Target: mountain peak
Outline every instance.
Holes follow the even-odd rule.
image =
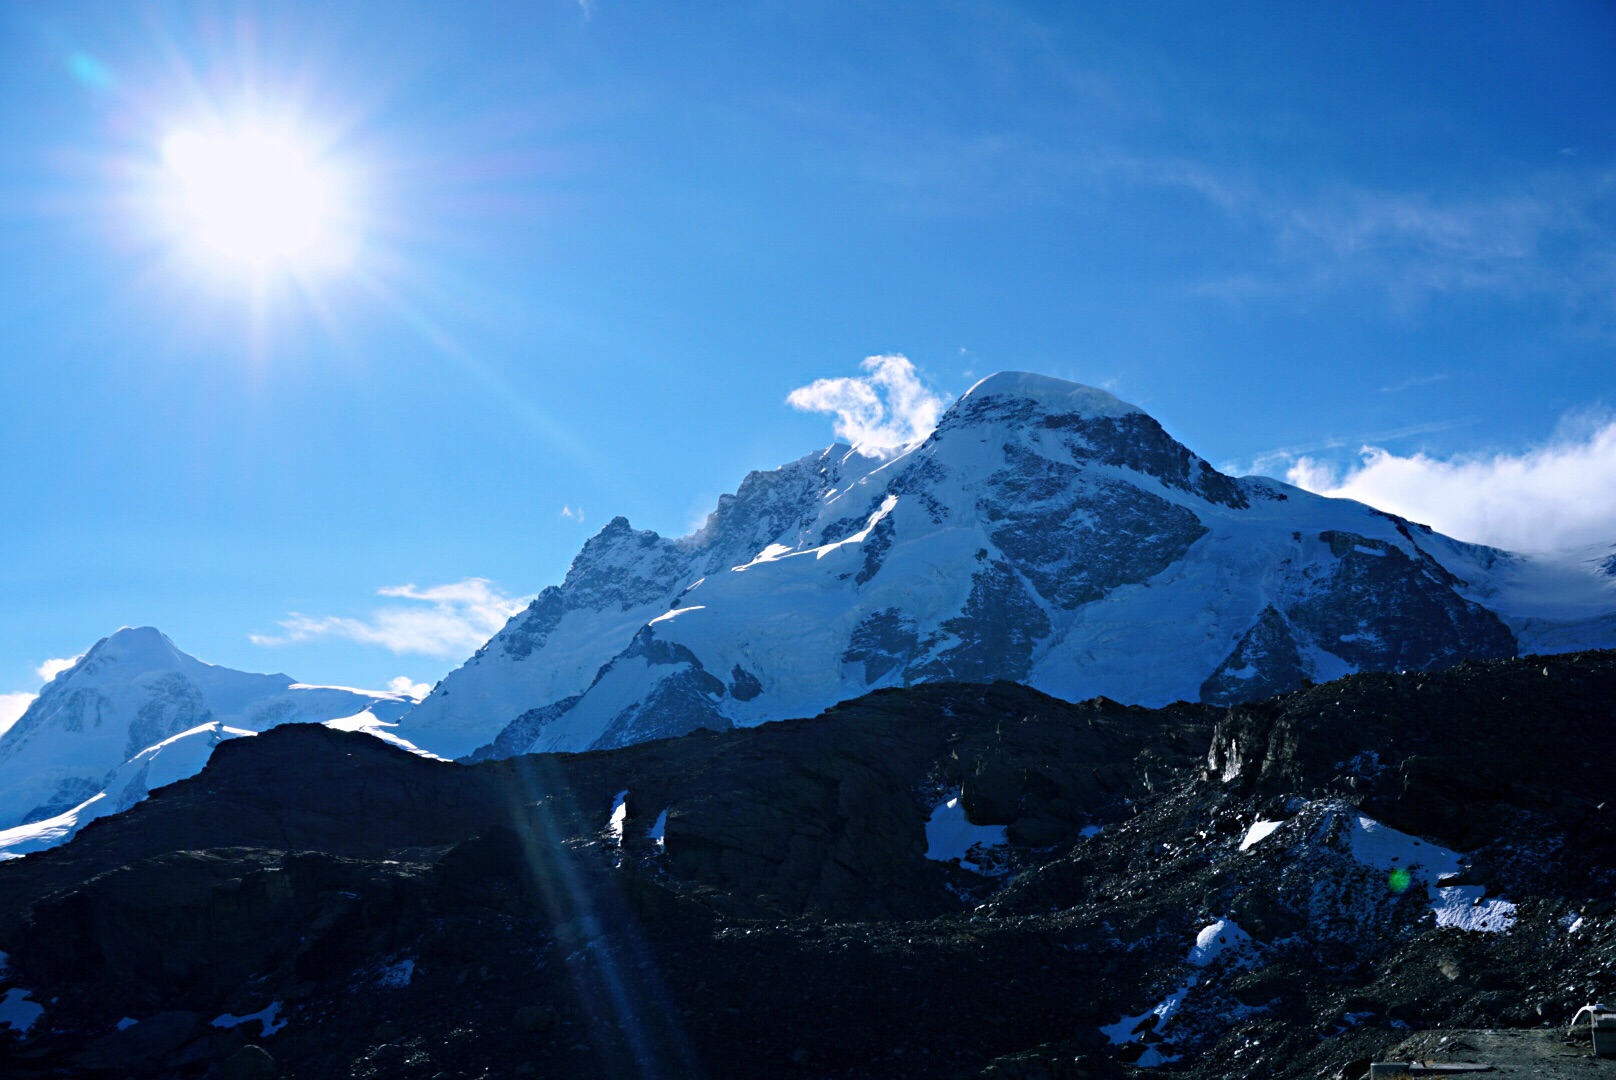
[[[92,663],[85,667],[94,666],[94,661],[130,663],[142,668],[170,669],[189,658],[164,634],[152,626],[132,627],[125,626],[94,644],[84,659]]]
[[[163,647],[174,648],[172,641],[156,627],[150,626],[131,627],[125,626],[120,628],[107,638],[107,642],[114,642],[126,647]]]
[[[993,374],[977,382],[960,400],[961,404],[993,397],[1013,397],[1031,400],[1047,409],[1065,414],[1075,413],[1093,417],[1117,417],[1143,412],[1139,408],[1100,388],[1029,372],[1007,371]]]
[[[97,642],[75,665],[49,682],[20,718],[0,736],[0,859],[61,842],[89,820],[130,806],[154,788],[197,772],[219,741],[286,723],[349,720],[368,714],[385,721],[400,713],[404,703],[364,691],[296,684],[286,674],[256,674],[208,664],[184,652],[155,627],[124,627]],[[15,830],[45,820],[53,823],[45,833]]]
[[[1521,644],[1497,611],[1470,597],[1499,595],[1493,557],[1355,503],[1224,475],[1171,436],[1156,419],[1103,389],[1013,370],[983,379],[946,411],[930,437],[888,460],[839,443],[772,470],[750,472],[694,534],[671,541],[617,519],[584,547],[566,576],[410,713],[402,725],[412,742],[442,756],[599,748],[639,739],[803,716],[883,686],[942,681],[1015,681],[1075,701],[1099,695],[1145,705],[1197,698],[1228,704],[1354,671],[1438,668],[1460,659],[1515,655]],[[1592,624],[1584,640],[1604,642],[1608,624]]]

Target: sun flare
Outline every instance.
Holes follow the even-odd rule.
[[[246,128],[225,134],[204,134],[186,128],[171,132],[162,145],[162,159],[169,196],[170,224],[178,239],[201,255],[256,271],[279,269],[295,271],[326,268],[340,260],[351,239],[344,235],[341,185],[336,174],[296,138],[271,130]]]

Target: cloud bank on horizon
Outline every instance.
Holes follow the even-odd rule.
[[[1524,552],[1558,552],[1600,544],[1616,545],[1616,418],[1570,418],[1549,442],[1523,451],[1438,458],[1419,452],[1404,456],[1379,446],[1363,446],[1358,463],[1343,468],[1306,455],[1296,458],[1285,474],[1290,483],[1321,495],[1354,499],[1430,526],[1458,539]]]

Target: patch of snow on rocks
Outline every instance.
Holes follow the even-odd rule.
[[[1486,886],[1474,885],[1439,886],[1437,882],[1446,876],[1458,874],[1462,866],[1458,854],[1391,828],[1364,815],[1357,814],[1351,838],[1353,856],[1366,865],[1388,871],[1408,871],[1408,884],[1425,883],[1437,926],[1476,932],[1502,933],[1511,929],[1517,921],[1517,905],[1501,899],[1485,899]]]
[[[1248,949],[1252,943],[1251,936],[1231,920],[1220,919],[1203,928],[1197,936],[1196,942],[1187,956],[1187,962],[1196,967],[1206,967],[1227,953],[1239,953]]]
[[[1429,888],[1438,927],[1451,927],[1467,931],[1500,933],[1509,931],[1517,922],[1517,905],[1501,899],[1485,899],[1485,886],[1472,885]]]
[[[1124,1045],[1162,1027],[1174,1016],[1197,981],[1193,974],[1175,991],[1149,1010],[1135,1016],[1124,1017],[1116,1023],[1104,1026],[1100,1029],[1113,1045]],[[1178,1060],[1178,1055],[1163,1054],[1163,1047],[1167,1044],[1163,1042],[1149,1046],[1134,1064],[1139,1067],[1152,1067]]]
[[[356,715],[338,718],[324,722],[324,726],[335,730],[360,732],[372,736],[406,751],[425,758],[442,761],[447,759],[423,749],[394,732],[399,724],[380,720],[371,709],[367,709]]]
[[[1205,968],[1221,962],[1232,961],[1238,965],[1247,963],[1254,943],[1250,935],[1232,920],[1219,919],[1201,929],[1186,956],[1186,963],[1197,968]],[[1171,993],[1153,1007],[1137,1015],[1123,1017],[1115,1023],[1099,1028],[1113,1045],[1124,1045],[1155,1032],[1161,1032],[1180,1010],[1189,994],[1199,983],[1199,977],[1192,973]],[[1134,1064],[1139,1067],[1153,1067],[1178,1060],[1178,1055],[1170,1054],[1172,1037],[1164,1037],[1146,1047]]]
[[[622,789],[614,798],[613,806],[608,821],[608,829],[616,845],[621,847],[623,839],[624,828],[627,813],[626,802],[628,795],[628,789]]]
[[[43,1005],[29,1000],[32,991],[20,988],[12,988],[0,1002],[0,1025],[5,1025],[22,1034],[26,1034],[45,1012]]]
[[[1284,821],[1272,821],[1257,819],[1248,829],[1239,846],[1239,851],[1246,851],[1267,837],[1283,825]]]
[[[1310,911],[1316,930],[1348,937],[1391,930],[1392,901],[1422,886],[1436,926],[1472,932],[1503,933],[1513,928],[1517,920],[1517,905],[1502,899],[1486,897],[1486,886],[1452,883],[1464,869],[1460,854],[1393,828],[1366,815],[1343,800],[1327,799],[1305,804],[1292,821],[1297,827],[1285,829],[1284,858],[1313,877]],[[1344,857],[1361,870],[1349,873],[1329,870],[1330,862]]]
[[[647,835],[656,845],[659,855],[665,848],[665,830],[669,808],[664,808],[659,814]]]
[[[1355,815],[1350,840],[1352,854],[1361,864],[1383,870],[1407,869],[1416,881],[1433,882],[1443,876],[1460,872],[1460,863],[1457,854],[1392,828],[1360,813]]]
[[[927,845],[926,858],[937,861],[958,861],[963,868],[978,873],[987,873],[987,852],[1008,845],[1006,826],[976,825],[969,821],[960,797],[957,793],[934,808],[925,825]]]
[[[286,1026],[287,1021],[277,1018],[282,1004],[278,1001],[274,1001],[263,1009],[256,1013],[241,1016],[225,1013],[211,1021],[211,1026],[226,1029],[234,1028],[243,1024],[256,1021],[261,1024],[261,1034],[266,1037],[276,1033]]]

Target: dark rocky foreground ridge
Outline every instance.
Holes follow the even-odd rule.
[[[1616,801],[1608,750],[1616,730],[1616,652],[1467,663],[1442,673],[1357,676],[1233,710],[1186,704],[1153,711],[1100,700],[1071,705],[1012,684],[939,684],[873,693],[819,717],[584,754],[528,756],[469,766],[422,760],[367,736],[294,725],[221,745],[206,769],[53,850],[0,865],[0,999],[46,1007],[24,1037],[0,1026],[0,1072],[7,1076],[207,1077],[802,1076],[1116,1077],[1136,1072],[1197,1077],[1356,1075],[1363,1062],[1428,1027],[1537,1028],[1616,988]],[[926,817],[956,791],[974,823],[1006,825],[1009,844],[982,860],[990,875],[927,858]],[[1419,838],[1421,856],[1385,841],[1366,818]],[[620,844],[609,819],[626,789]],[[1259,819],[1273,831],[1241,849]]]

